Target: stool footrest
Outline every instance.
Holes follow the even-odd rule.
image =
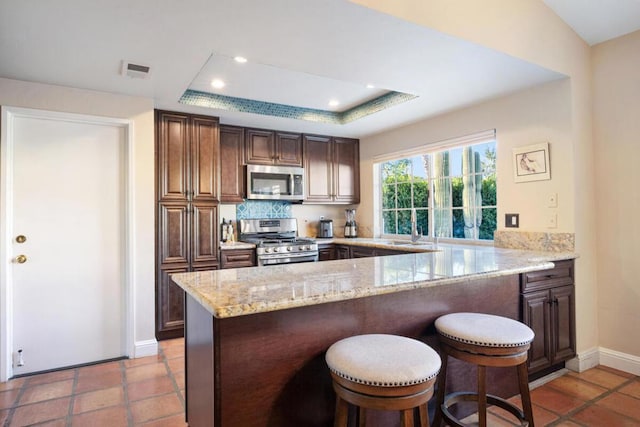
[[[471,392],[456,392],[450,394],[445,397],[444,402],[441,406],[442,415],[452,426],[461,427],[466,427],[466,424],[462,423],[450,413],[449,408],[454,405],[461,402],[478,402],[478,394]],[[486,397],[488,404],[500,407],[513,415],[521,422],[523,427],[530,425],[526,419],[523,411],[513,404],[502,398],[488,393]]]

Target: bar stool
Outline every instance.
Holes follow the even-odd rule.
[[[478,406],[479,427],[487,426],[486,417],[487,404],[495,405],[506,410],[530,427],[534,427],[534,422],[528,383],[527,360],[527,352],[534,337],[534,333],[530,328],[518,321],[499,316],[477,313],[453,313],[437,318],[435,325],[440,343],[442,362],[442,373],[438,380],[437,403],[434,425],[439,427],[443,417],[450,425],[462,427],[466,426],[449,412],[449,408],[457,403],[464,401],[476,401]],[[519,387],[524,413],[518,407],[499,397],[487,394],[486,383],[486,366],[495,367],[517,367]],[[452,357],[477,365],[477,374],[478,392],[456,392],[445,396],[446,375],[448,355]]]
[[[429,427],[427,404],[434,393],[433,386],[441,365],[440,357],[431,347],[417,340],[401,336],[380,334],[357,335],[335,342],[326,352],[326,361],[330,369],[334,388],[337,396],[334,427],[347,427],[349,403],[359,408],[360,426],[364,425],[366,408],[381,410],[401,410],[401,426],[414,427],[414,410],[418,408],[421,427]]]

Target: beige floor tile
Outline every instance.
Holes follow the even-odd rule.
[[[75,375],[75,369],[68,369],[66,370],[35,375],[29,377],[25,377],[27,386],[31,386],[48,383],[61,381],[62,380],[73,379]]]
[[[573,377],[607,388],[614,388],[628,381],[628,378],[606,370],[600,369],[596,367],[588,370],[581,373],[569,372],[567,376]]]
[[[21,378],[13,379],[12,379],[6,382],[0,383],[0,391],[2,391],[21,388],[24,384],[26,381],[26,377]]]
[[[545,385],[536,389],[531,392],[531,396],[533,404],[558,414],[565,414],[583,405],[586,401],[567,394]]]
[[[627,416],[636,420],[639,426],[640,424],[640,400],[630,396],[620,393],[613,393],[596,402],[596,404],[616,412]]]
[[[6,391],[0,392],[0,410],[10,408],[15,406],[20,390],[18,389],[12,389]]]
[[[149,397],[170,393],[175,393],[174,383],[166,376],[161,377],[157,377],[137,382],[132,383],[128,385],[128,399],[131,401],[135,401],[145,399]]]
[[[121,371],[109,371],[97,375],[80,377],[78,378],[75,393],[82,393],[122,385],[123,381]]]
[[[622,393],[629,395],[638,399],[640,399],[640,379],[636,379],[636,380],[626,385],[619,390]]]
[[[154,363],[151,364],[128,368],[125,373],[127,382],[130,383],[144,380],[157,377],[166,376],[168,373],[167,369],[164,363]]]
[[[597,405],[592,405],[575,414],[571,419],[571,420],[589,427],[638,427],[638,421],[626,417],[618,413]]]
[[[586,401],[593,399],[601,395],[607,391],[607,389],[589,382],[580,380],[576,378],[568,376],[564,376],[554,380],[546,385],[562,392]]]

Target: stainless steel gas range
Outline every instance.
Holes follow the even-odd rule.
[[[318,247],[314,239],[297,237],[297,221],[293,218],[285,218],[281,219],[240,219],[240,241],[256,244],[257,265],[260,266],[291,263],[310,262],[318,261]]]

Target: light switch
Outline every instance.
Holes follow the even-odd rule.
[[[505,214],[505,227],[508,228],[518,228],[519,226],[519,214]]]
[[[557,207],[558,205],[557,193],[550,193],[548,196],[547,203],[548,207],[553,208]]]

